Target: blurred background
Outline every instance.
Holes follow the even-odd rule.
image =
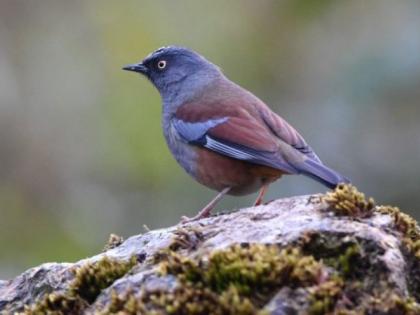
[[[260,97],[298,129],[327,164],[351,178],[360,189],[381,203],[397,205],[420,220],[420,1],[331,1],[284,0],[280,1],[180,1],[42,0],[38,1],[0,0],[0,279],[12,277],[27,268],[48,261],[72,261],[100,252],[110,233],[128,236],[144,232],[143,224],[153,229],[176,224],[182,214],[192,215],[210,200],[216,193],[192,181],[176,163],[166,147],[160,127],[160,97],[150,83],[137,75],[120,70],[124,64],[139,61],[150,52],[163,45],[176,44],[193,48],[221,67],[228,76]],[[324,187],[304,177],[287,177],[271,186],[267,199],[326,191]],[[255,195],[240,198],[228,197],[219,205],[218,210],[249,206]]]

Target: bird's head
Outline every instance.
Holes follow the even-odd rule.
[[[221,74],[219,68],[207,60],[199,54],[189,49],[175,46],[168,46],[157,49],[140,62],[123,67],[124,70],[132,71],[140,73],[149,79],[159,91],[164,101],[181,102],[185,101],[190,97],[199,91]]]

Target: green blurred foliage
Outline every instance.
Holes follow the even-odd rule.
[[[0,278],[9,277],[31,266],[47,261],[75,260],[100,251],[110,232],[128,236],[143,231],[143,224],[155,228],[175,224],[182,214],[193,214],[215,194],[196,183],[183,172],[170,155],[162,135],[160,123],[160,96],[147,80],[121,70],[122,65],[140,60],[157,47],[172,44],[183,45],[195,49],[220,66],[227,76],[252,91],[300,130],[325,162],[350,177],[359,188],[382,203],[397,204],[418,218],[420,141],[419,109],[420,85],[420,4],[413,1],[333,1],[329,0],[237,1],[110,1],[2,0],[0,8]],[[272,185],[268,199],[324,191],[324,187],[302,177],[290,177]],[[249,205],[255,196],[226,198],[217,209],[232,209]]]

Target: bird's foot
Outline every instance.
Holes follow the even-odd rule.
[[[230,190],[230,187],[226,187],[220,192],[218,194],[214,199],[210,201],[210,203],[205,206],[197,215],[191,218],[182,215],[180,223],[183,224],[199,220],[203,218],[206,218],[210,216],[211,211],[215,206],[220,199]]]
[[[273,199],[268,201],[264,203],[263,204],[263,205],[267,205],[273,202],[274,201],[276,200]]]
[[[189,223],[200,220],[200,219],[209,217],[210,215],[210,211],[207,213],[201,213],[204,211],[200,211],[197,215],[192,217],[184,216],[181,217],[180,224],[184,224]]]
[[[256,200],[255,201],[253,205],[254,207],[257,206],[264,204],[263,197],[264,199],[264,195],[265,195],[268,188],[268,184],[266,184],[262,186],[260,190]]]
[[[187,216],[181,216],[181,218],[179,224],[185,224],[193,221],[192,218],[191,218]]]
[[[264,205],[264,206],[269,204],[273,202],[274,200],[274,199],[266,202],[265,202],[262,200],[258,202],[255,202],[253,206],[255,207],[256,206]]]
[[[211,211],[214,207],[214,203],[210,203],[206,206],[194,216],[192,217],[182,216],[181,219],[180,223],[183,224],[199,220],[205,218],[209,217],[211,213]]]

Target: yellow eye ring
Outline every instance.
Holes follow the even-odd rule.
[[[161,70],[163,70],[166,66],[167,62],[164,60],[160,60],[157,64],[158,68]]]

